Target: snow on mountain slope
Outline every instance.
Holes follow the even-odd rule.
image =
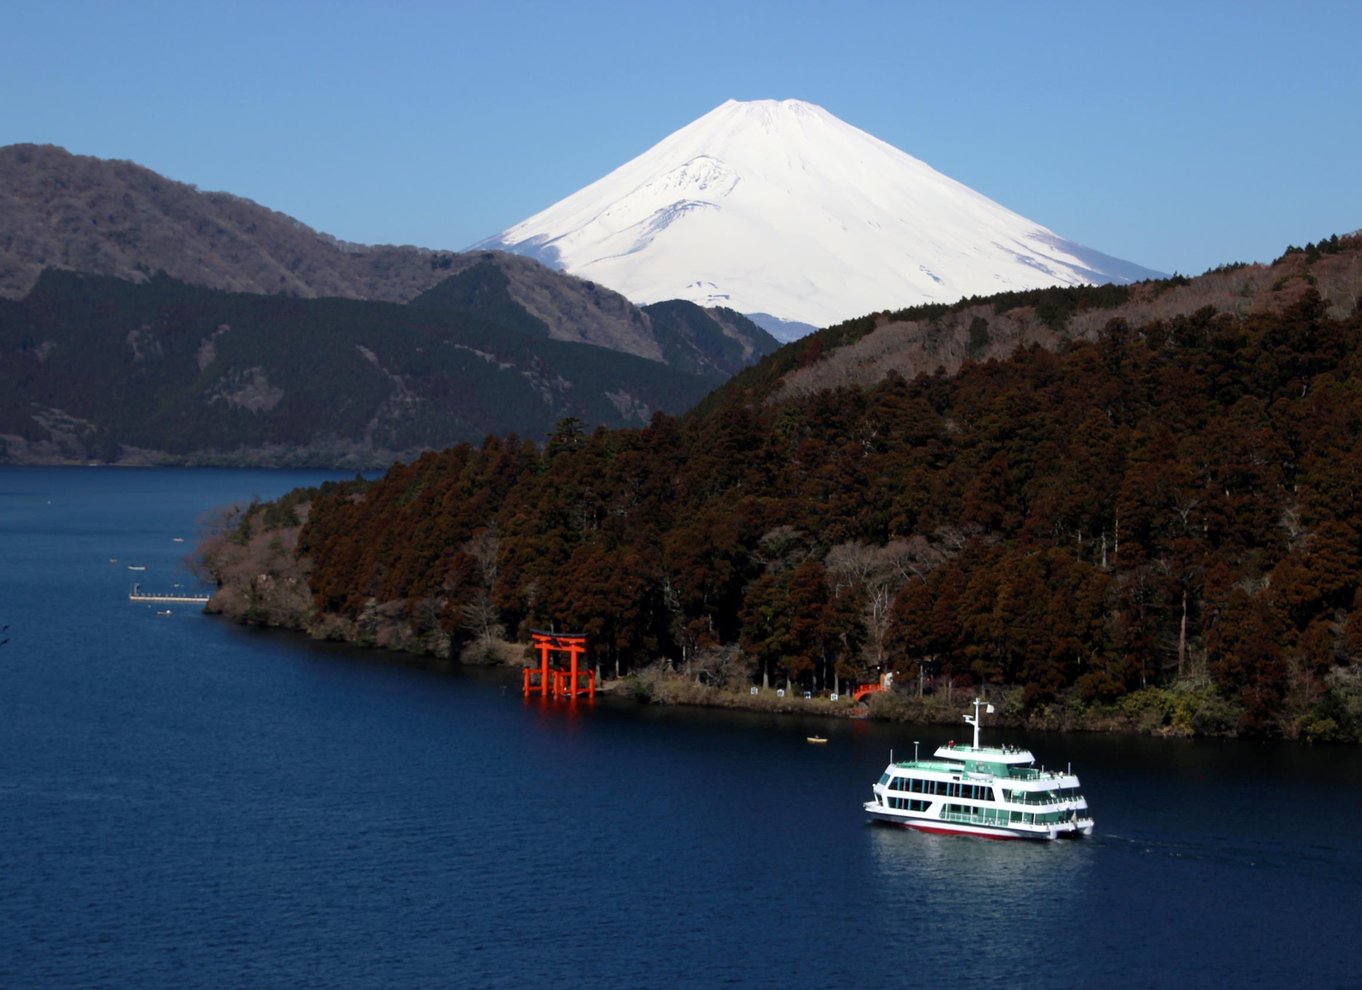
[[[1043,286],[1135,281],[1160,274],[1084,248],[1009,210],[814,105],[796,100],[729,101],[599,180],[475,247],[504,249],[532,257],[618,291],[638,304],[677,298],[821,326],[879,310]]]

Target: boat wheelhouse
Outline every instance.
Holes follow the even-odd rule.
[[[1047,840],[1091,835],[1094,823],[1076,777],[1068,768],[1062,772],[1037,768],[1031,751],[1014,746],[988,747],[980,745],[980,709],[985,703],[976,698],[973,713],[963,719],[974,728],[973,745],[940,745],[932,758],[900,762],[891,762],[872,789],[874,798],[863,806],[872,819],[926,832],[973,835],[987,838]],[[992,704],[985,706],[986,714],[994,711]]]

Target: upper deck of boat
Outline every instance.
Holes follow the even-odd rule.
[[[1064,777],[1063,773],[1036,768],[1034,755],[1028,750],[1011,746],[1000,747],[959,745],[950,744],[939,747],[932,758],[893,762],[893,766],[898,769],[949,774],[967,773],[1009,778],[1015,780],[1036,780]]]
[[[1034,762],[1034,756],[1029,750],[1014,746],[982,746],[976,747],[964,744],[950,743],[937,748],[935,758],[946,760],[972,761],[983,763],[1011,765],[1030,764]]]

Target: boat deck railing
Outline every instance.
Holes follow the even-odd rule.
[[[1072,823],[1079,827],[1092,821],[1088,816],[1076,817],[1062,813],[1035,813],[1032,822],[1012,821],[1010,812],[1004,810],[985,809],[975,814],[943,812],[940,816],[940,820],[954,823],[1004,827],[1035,826],[1042,827]]]
[[[999,781],[1014,780],[1023,780],[1060,779],[1071,775],[1063,772],[1031,767],[1019,767],[1014,765],[1006,768],[1006,773],[987,774],[977,769],[971,772],[976,775],[990,776]],[[893,765],[900,769],[912,769],[955,774],[964,774],[968,772],[961,764],[927,759],[905,761],[897,761]]]

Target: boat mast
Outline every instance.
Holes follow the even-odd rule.
[[[973,740],[973,749],[977,751],[980,747],[980,719],[979,710],[982,703],[982,699],[976,698],[973,704],[974,710],[973,717],[967,714],[963,716],[965,721],[973,726],[974,733]]]

